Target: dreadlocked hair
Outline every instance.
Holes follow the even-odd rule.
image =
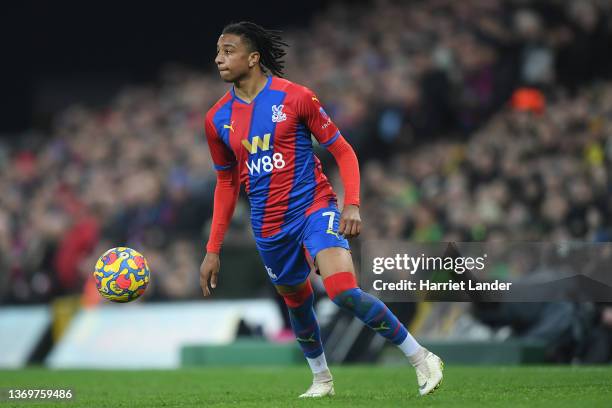
[[[252,22],[243,21],[236,23],[232,23],[226,26],[223,30],[222,34],[235,34],[247,40],[252,50],[260,53],[260,61],[265,73],[265,68],[269,69],[273,75],[283,77],[284,63],[283,57],[287,54],[284,48],[290,46],[284,41],[280,35],[281,31],[275,30],[267,30]]]

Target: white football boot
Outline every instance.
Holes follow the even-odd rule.
[[[442,360],[438,356],[423,348],[425,355],[423,359],[415,367],[420,396],[423,396],[431,393],[439,387],[443,378],[443,369],[444,365]]]
[[[327,396],[331,396],[335,395],[333,383],[333,379],[330,372],[327,371],[322,373],[316,374],[312,384],[307,391],[299,396],[299,398],[317,398]]]

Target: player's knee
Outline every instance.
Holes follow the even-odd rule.
[[[288,307],[291,308],[297,308],[301,306],[312,299],[313,294],[313,290],[311,285],[310,280],[306,280],[304,285],[300,288],[293,292],[285,293],[279,293]]]
[[[348,272],[340,272],[325,278],[323,282],[327,293],[329,297],[333,302],[342,307],[350,307],[352,303],[348,300],[353,292],[360,291],[357,284],[354,273]]]

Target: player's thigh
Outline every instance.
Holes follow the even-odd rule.
[[[315,259],[316,265],[321,275],[324,279],[336,273],[343,272],[349,272],[355,274],[351,253],[349,250],[339,247],[331,247],[322,250],[317,254]]]

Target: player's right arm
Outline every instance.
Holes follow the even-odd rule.
[[[234,154],[221,140],[213,123],[207,114],[205,125],[206,136],[210,151],[217,174],[217,181],[214,194],[213,214],[209,239],[206,247],[207,252],[200,268],[200,283],[205,297],[211,294],[210,288],[215,288],[220,267],[219,252],[226,232],[231,220],[239,194],[240,184],[238,170]]]

